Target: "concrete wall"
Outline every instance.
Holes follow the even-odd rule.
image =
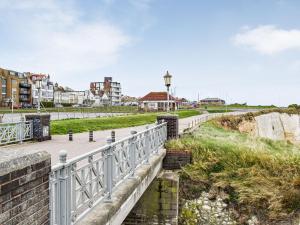
[[[273,139],[274,140],[288,140],[294,142],[300,142],[300,115],[295,115],[297,114],[290,115],[285,113],[279,114],[281,113],[273,112],[275,113],[271,113],[258,116],[255,118],[256,126],[256,136]]]
[[[0,225],[44,225],[49,224],[49,175],[51,168],[50,154],[43,152],[30,152],[16,151],[10,149],[0,150],[0,169]]]

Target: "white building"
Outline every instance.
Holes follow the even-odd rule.
[[[62,104],[79,105],[83,105],[88,100],[92,100],[91,97],[92,97],[90,92],[88,91],[75,91],[67,87],[64,88],[60,86],[56,83],[54,89],[54,104]]]
[[[40,90],[40,98],[41,102],[52,102],[54,98],[54,89],[53,82],[50,81],[50,77],[49,75],[41,74],[25,73],[28,75],[29,83],[31,84],[32,92],[32,101],[33,105],[36,105],[38,102],[39,92],[39,88]]]

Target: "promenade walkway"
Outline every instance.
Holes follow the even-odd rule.
[[[29,150],[40,150],[49,152],[51,155],[52,165],[58,163],[58,156],[60,150],[66,150],[68,153],[68,159],[75,157],[102,146],[106,144],[107,137],[110,137],[111,130],[107,130],[103,131],[94,131],[94,142],[89,142],[89,136],[88,132],[85,133],[73,134],[73,141],[68,141],[68,135],[53,135],[51,141],[40,142],[32,143],[34,142],[29,142],[21,144],[10,145],[1,147],[0,148],[13,149],[20,149],[24,151]],[[137,131],[141,131],[145,129],[146,125],[142,125],[144,126],[130,127],[128,128],[114,129],[116,133],[116,141],[126,137],[130,135],[130,131],[134,130]],[[179,128],[180,132],[187,128],[192,122],[198,119],[206,116],[204,113],[203,115],[195,116],[179,120]]]

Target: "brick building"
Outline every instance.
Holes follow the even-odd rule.
[[[0,106],[2,107],[6,107],[10,106],[11,108],[12,101],[13,99],[14,107],[26,107],[30,106],[32,102],[31,89],[31,84],[29,84],[26,74],[10,70],[8,70],[0,68]]]

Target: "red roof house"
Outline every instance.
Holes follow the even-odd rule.
[[[171,110],[175,110],[178,108],[178,104],[176,100],[173,96],[169,95],[169,100],[168,102],[167,92],[150,92],[139,100],[139,106],[146,111],[166,111],[167,109],[168,103],[169,101],[169,106]]]

